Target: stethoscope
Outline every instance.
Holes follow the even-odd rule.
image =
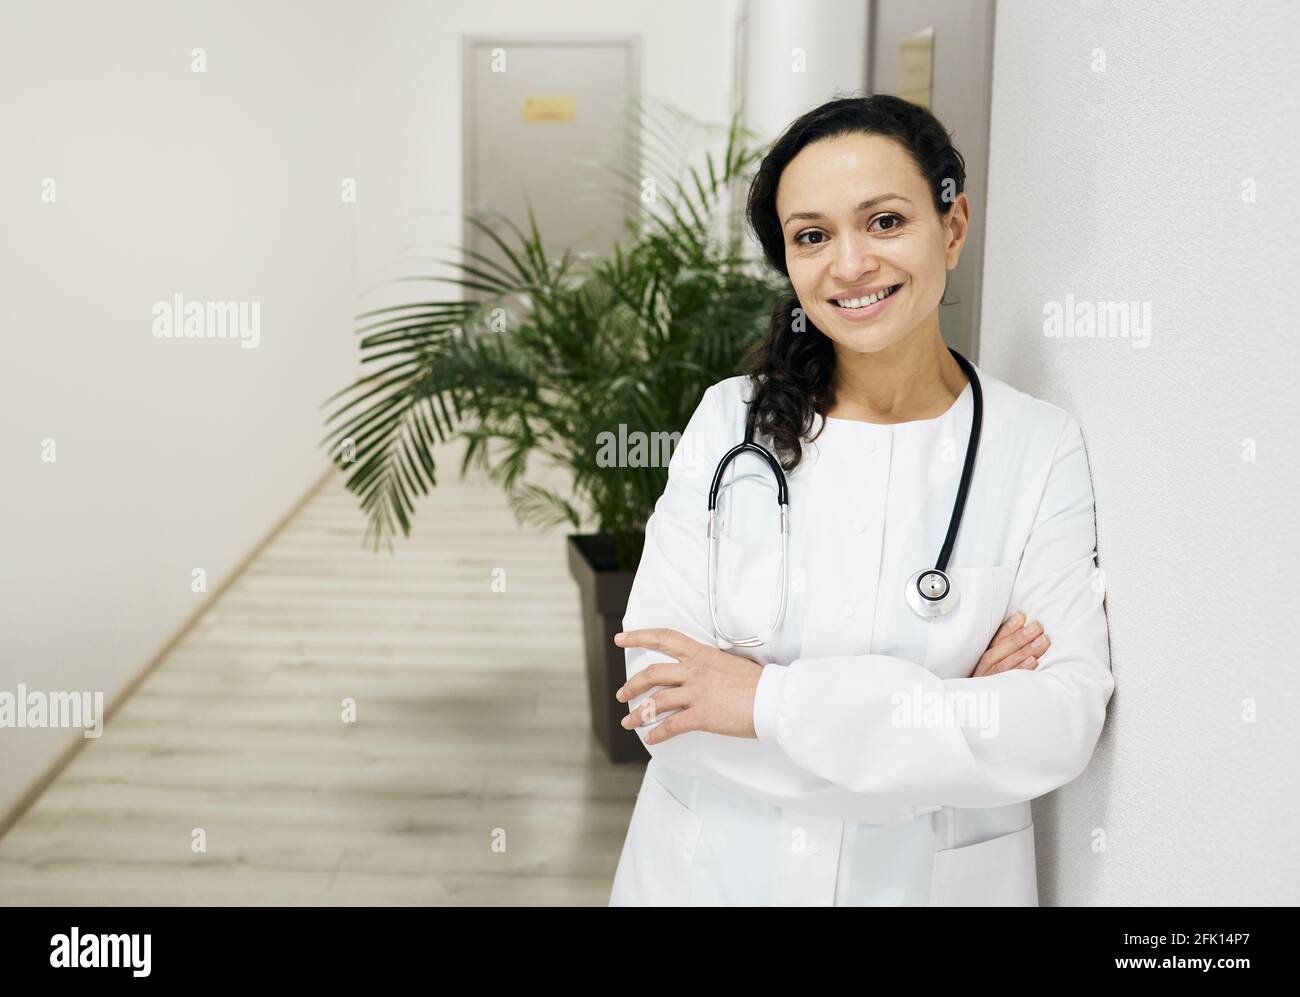
[[[779,462],[769,450],[754,441],[754,414],[752,407],[747,411],[745,440],[723,456],[714,474],[708,498],[708,587],[709,609],[715,635],[733,646],[753,647],[765,644],[780,626],[785,614],[788,585],[789,526],[787,481]],[[763,458],[776,477],[780,524],[781,554],[778,576],[780,587],[779,601],[774,620],[764,633],[747,637],[734,637],[723,633],[718,621],[716,583],[717,579],[718,535],[716,523],[716,503],[722,477],[729,463],[744,452],[752,452]],[[981,431],[983,409],[982,390],[974,366],[954,349],[948,349],[966,374],[972,387],[973,417],[959,486],[946,536],[935,567],[918,570],[906,580],[905,595],[909,607],[921,618],[939,617],[950,612],[957,606],[959,594],[946,570],[959,528],[968,492]]]

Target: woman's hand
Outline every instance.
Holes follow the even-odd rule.
[[[668,686],[644,700],[621,724],[629,729],[654,723],[660,714],[678,710],[646,735],[645,744],[657,744],[686,731],[699,730],[737,737],[756,738],[753,722],[754,698],[763,666],[750,659],[700,643],[670,628],[633,630],[616,635],[615,642],[620,647],[641,647],[663,652],[678,660],[652,664],[636,673],[615,695],[620,702],[628,702],[655,686]]]
[[[1051,642],[1038,621],[1024,627],[1024,613],[1017,612],[995,634],[988,648],[979,661],[971,677],[978,677],[995,674],[1018,667],[1032,670],[1037,667],[1038,657],[1047,651]]]

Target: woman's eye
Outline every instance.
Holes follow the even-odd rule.
[[[808,246],[822,245],[825,240],[825,233],[820,230],[813,229],[799,233],[794,240],[796,244]],[[900,215],[890,213],[879,216],[872,220],[872,224],[888,220],[893,222],[886,227],[877,229],[878,232],[890,232],[900,227],[904,220]],[[815,236],[823,237],[815,242],[805,241],[805,237]]]

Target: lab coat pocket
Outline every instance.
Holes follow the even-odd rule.
[[[1020,561],[993,568],[992,599],[990,609],[990,639],[1010,614],[1012,608],[1009,604]]]
[[[781,547],[779,541],[759,544],[740,543],[722,534],[718,541],[718,561],[716,587],[717,618],[719,628],[729,635],[740,638],[763,634],[771,626],[780,603],[780,586],[787,583],[781,572]],[[787,615],[789,609],[787,592]]]
[[[691,897],[691,874],[695,851],[702,828],[702,819],[665,786],[649,767],[637,798],[615,881],[612,905],[678,906],[688,904]]]
[[[938,850],[934,854],[930,906],[1038,906],[1033,821],[1025,828],[962,847]]]

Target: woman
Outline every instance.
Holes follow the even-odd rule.
[[[747,358],[747,373],[708,388],[671,460],[668,486],[647,523],[645,546],[623,622],[628,682],[618,694],[651,756],[613,884],[610,904],[885,905],[1038,904],[1030,800],[1075,779],[1090,759],[1113,687],[1102,592],[1096,570],[1093,494],[1080,428],[1072,415],[974,368],[983,398],[982,427],[963,515],[948,568],[959,601],[945,615],[923,618],[910,609],[904,592],[909,575],[935,565],[952,514],[974,415],[974,386],[941,339],[938,306],[969,229],[963,160],[930,112],[891,96],[836,99],[796,120],[766,155],[749,193],[748,217],[770,264],[789,278],[795,295],[777,306],[765,341]],[[707,494],[719,458],[742,440],[751,409],[756,433],[787,472],[790,543],[788,603],[782,624],[762,647],[719,647],[707,596]],[[719,495],[718,630],[731,635],[763,633],[779,603],[780,538],[773,473],[758,455],[745,453],[731,463]]]

